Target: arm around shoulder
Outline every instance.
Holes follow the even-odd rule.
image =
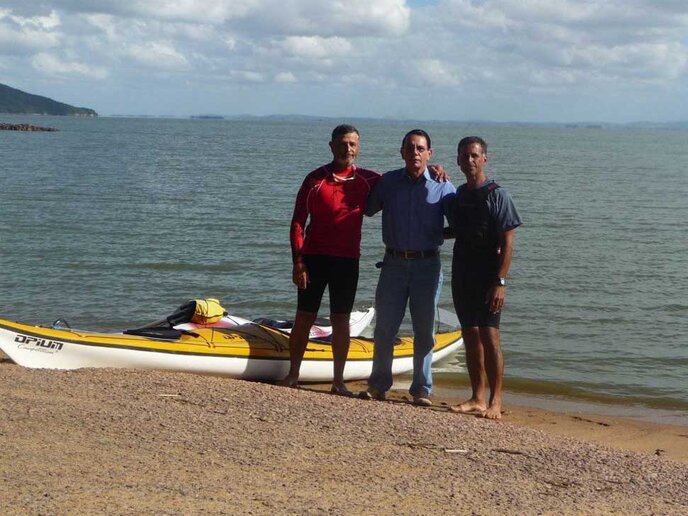
[[[448,227],[443,228],[443,239],[450,239],[455,238],[456,234],[454,211],[454,202],[456,197],[456,193],[457,192],[453,191],[443,197],[442,202],[443,212],[446,219],[448,223]]]
[[[381,178],[374,182],[371,190],[369,194],[367,199],[365,211],[365,215],[370,217],[374,215],[381,210],[383,206],[381,193],[382,185],[382,178]]]

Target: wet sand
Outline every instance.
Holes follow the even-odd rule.
[[[4,514],[130,513],[291,514],[540,514],[596,514],[613,512],[627,514],[688,514],[688,428],[591,415],[559,413],[509,405],[503,419],[496,422],[448,412],[452,400],[437,399],[434,408],[416,408],[406,402],[404,392],[394,392],[387,403],[343,398],[322,392],[322,385],[295,389],[214,377],[174,373],[118,370],[47,371],[23,369],[6,360],[0,361],[0,511]]]
[[[589,441],[621,449],[653,454],[688,464],[688,426],[665,424],[635,417],[626,417],[604,414],[605,406],[592,404],[562,404],[563,408],[559,410],[552,410],[537,408],[544,404],[535,396],[516,395],[507,391],[504,395],[505,403],[503,419],[496,424],[507,422],[539,430],[555,436],[577,439],[583,441]],[[447,396],[445,391],[433,398],[436,406],[430,410],[444,411],[470,397],[470,389],[454,391],[459,396]],[[410,402],[411,398],[405,390],[391,390],[389,397],[395,400]],[[365,382],[354,382],[349,384],[350,388],[356,391],[365,388]],[[321,391],[326,391],[329,385],[318,385],[310,388]],[[576,405],[580,406],[575,410],[570,408]],[[459,417],[478,417],[469,415]]]

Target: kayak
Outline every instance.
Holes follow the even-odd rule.
[[[160,338],[146,334],[102,333],[66,328],[38,326],[0,319],[0,349],[16,364],[29,368],[69,369],[90,368],[128,368],[173,371],[219,375],[248,380],[276,381],[285,377],[289,369],[289,334],[254,322],[229,327],[204,327],[191,330],[177,330],[174,338]],[[312,338],[308,343],[301,368],[300,381],[325,382],[332,380],[333,358],[331,345],[326,341]],[[373,339],[353,337],[343,378],[348,381],[368,378],[372,369]],[[395,347],[392,371],[394,375],[413,371],[413,337],[402,337]],[[433,362],[443,359],[456,351],[462,344],[461,331],[437,333]]]
[[[218,321],[213,323],[203,324],[190,322],[179,324],[174,326],[175,329],[186,330],[193,330],[206,327],[225,328],[254,323],[258,323],[289,334],[293,327],[294,320],[279,320],[262,318],[251,320],[245,319],[234,315],[228,314],[223,317]],[[350,312],[350,336],[355,337],[360,335],[371,323],[375,313],[375,309],[371,307],[366,310]],[[329,318],[318,318],[311,328],[310,333],[310,339],[324,338],[330,336],[332,332],[332,327]]]

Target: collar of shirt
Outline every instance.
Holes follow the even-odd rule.
[[[487,185],[492,182],[494,182],[494,180],[489,178],[485,178],[487,179],[483,182],[477,185],[473,188],[470,188],[476,190],[481,188]],[[466,183],[466,187],[468,188],[468,183]]]
[[[414,183],[415,183],[420,180],[425,181],[432,178],[431,177],[428,168],[426,167],[422,174],[421,174],[416,178],[412,177],[408,170],[405,167],[404,172],[404,176],[409,182]]]
[[[354,179],[356,175],[356,167],[357,166],[353,165],[343,170],[335,171],[331,169],[330,165],[324,165],[323,167],[326,173],[336,182],[344,182],[349,181]]]

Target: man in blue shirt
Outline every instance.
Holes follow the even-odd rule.
[[[385,173],[368,199],[366,215],[371,216],[382,209],[382,236],[386,249],[376,293],[376,324],[374,334],[375,343],[372,373],[368,381],[368,389],[360,394],[362,398],[383,400],[393,383],[392,366],[394,344],[408,304],[410,309],[414,334],[414,365],[413,380],[409,391],[417,405],[431,405],[432,379],[431,371],[435,316],[443,279],[439,251],[443,238],[442,233],[447,203],[442,200],[455,194],[455,188],[450,182],[437,182],[428,171],[427,164],[432,154],[430,137],[424,130],[416,129],[405,134],[400,151],[406,167]]]

